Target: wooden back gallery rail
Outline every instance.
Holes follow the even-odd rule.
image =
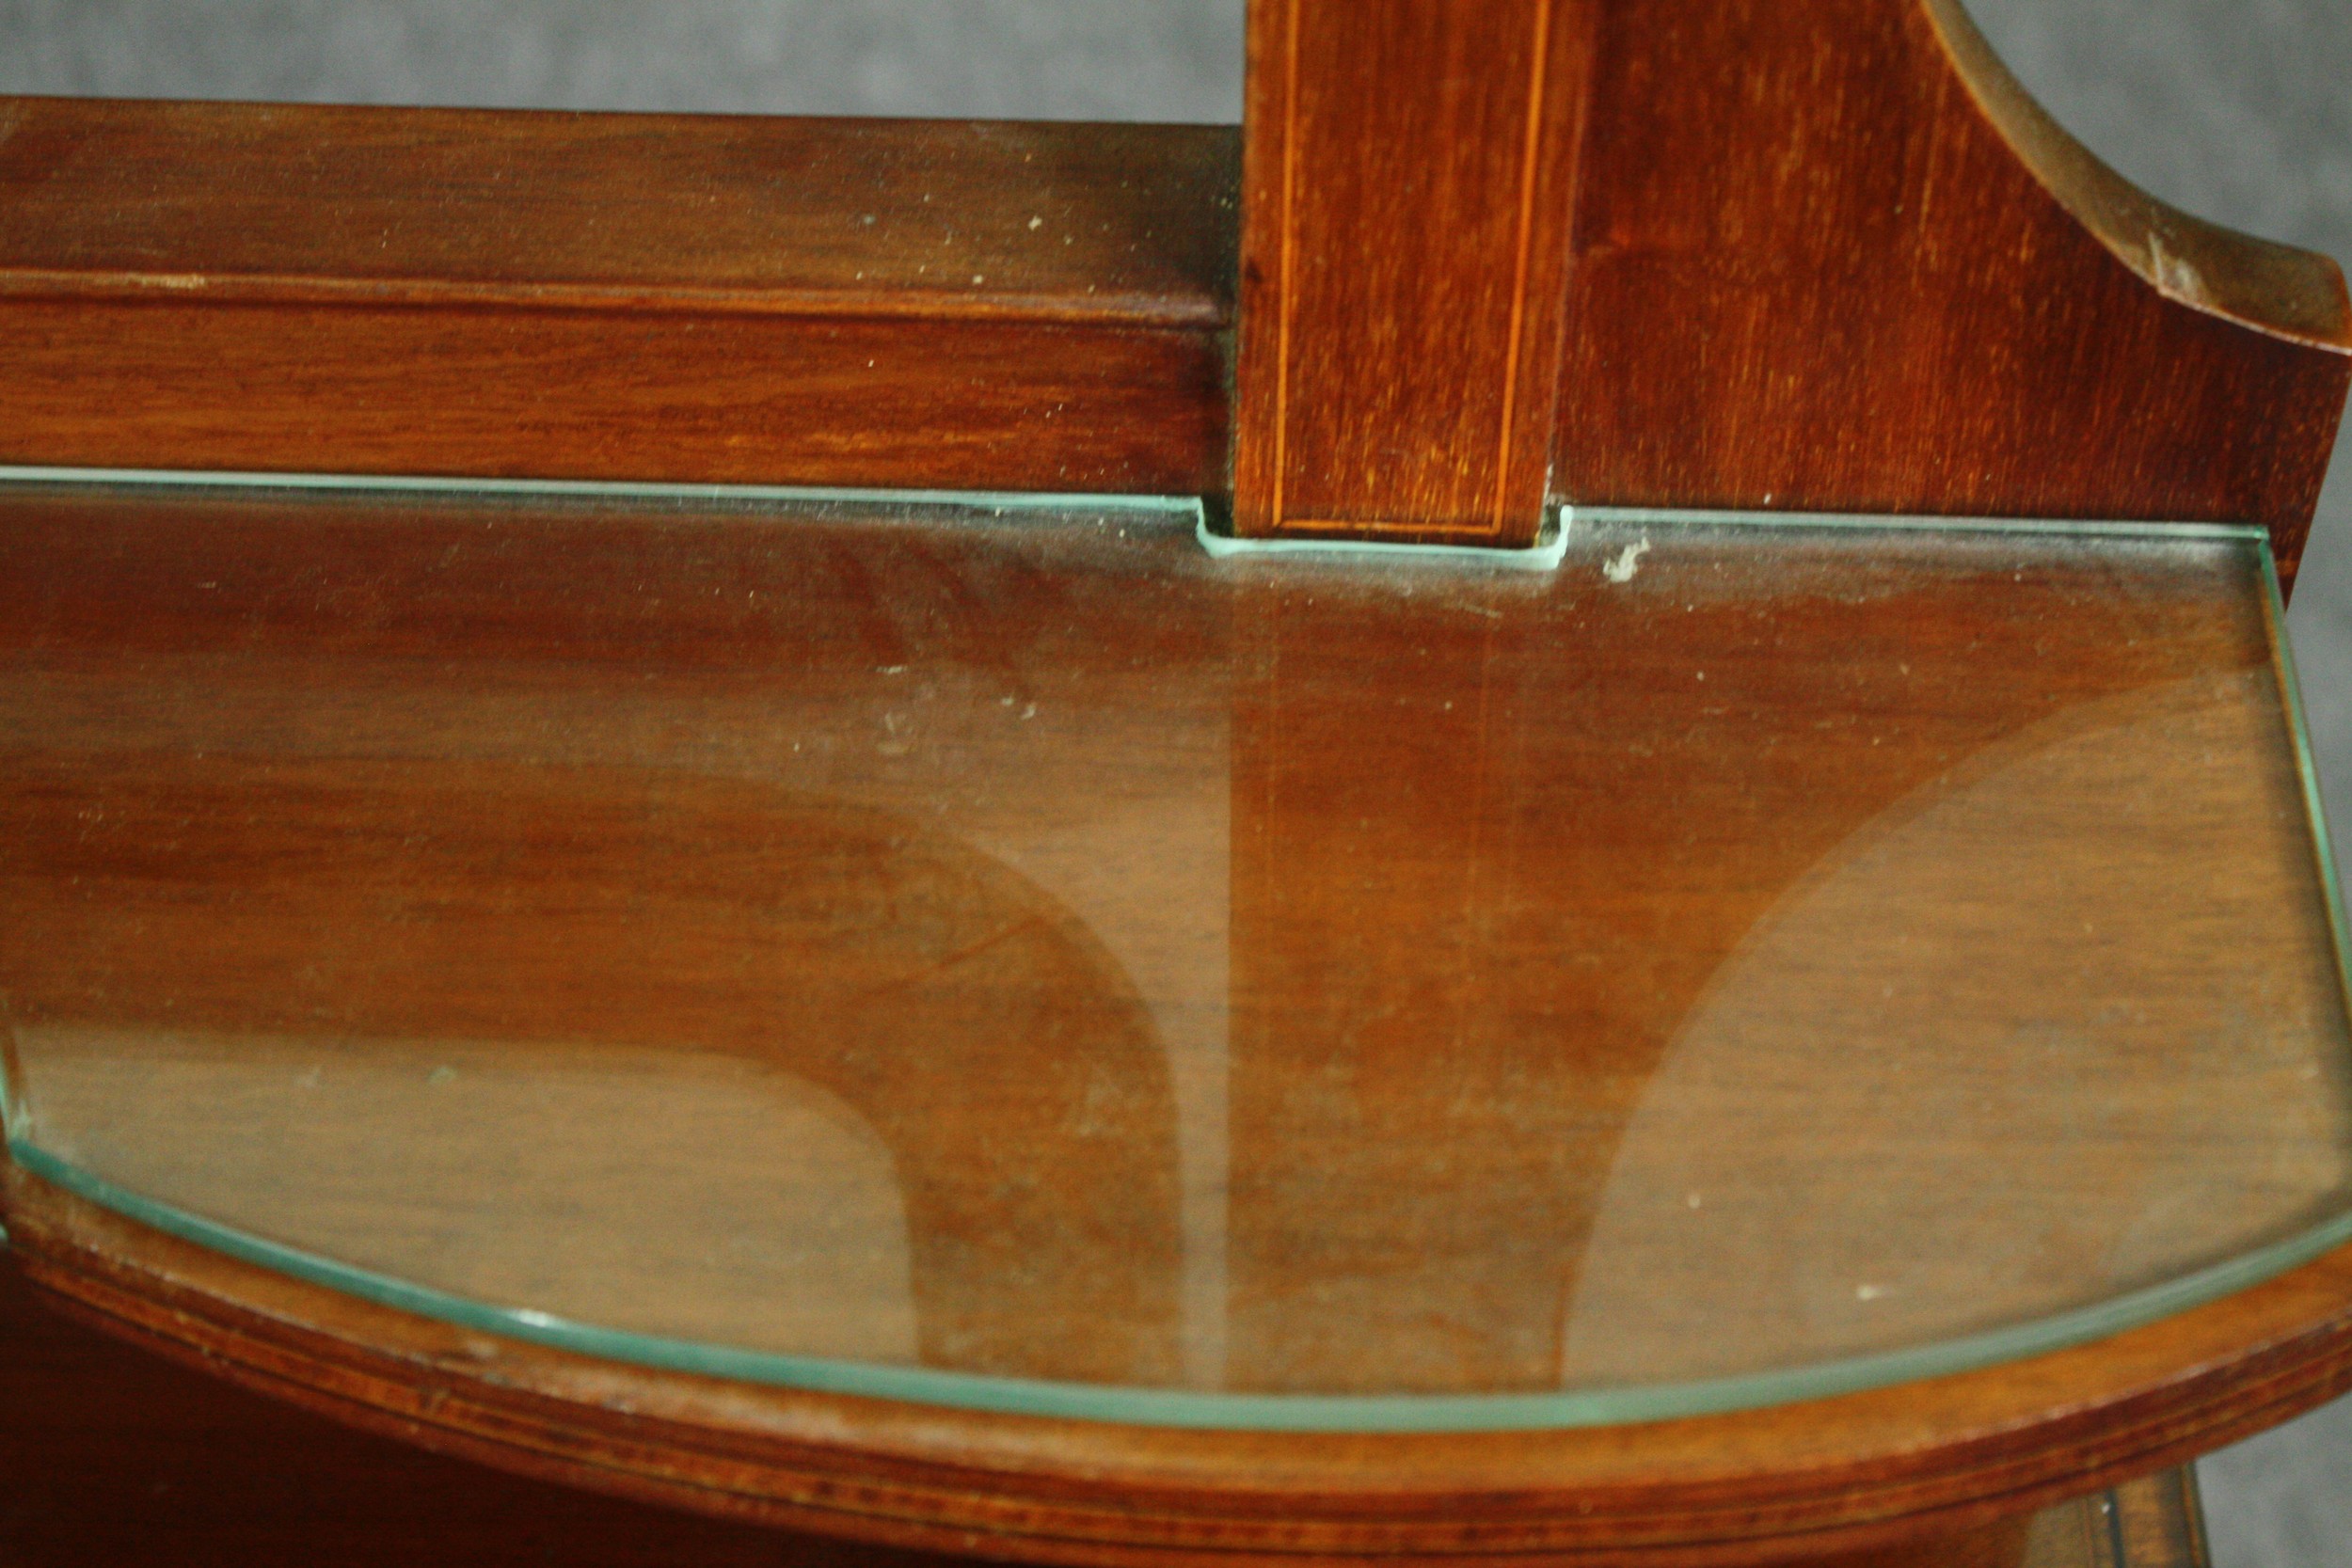
[[[1246,147],[1217,128],[979,125],[24,101],[0,111],[0,318],[11,348],[0,396],[0,457],[15,464],[1231,496],[1236,531],[1525,544],[1546,503],[2250,521],[2269,529],[2291,581],[2352,370],[2352,309],[2328,260],[2216,230],[2129,188],[2027,102],[1953,0],[1260,0],[1251,7]]]
[[[2329,260],[2216,229],[2133,190],[2027,101],[1954,0],[1251,0],[1245,126],[1234,130],[0,99],[0,1215],[29,1284],[115,1336],[354,1427],[522,1475],[902,1555],[1066,1563],[1838,1564],[1848,1568],[2187,1568],[2202,1556],[2184,1463],[2352,1388],[2352,1084],[2336,906],[2280,626],[2352,377],[2352,298]],[[25,1317],[9,1284],[0,1323],[55,1350],[0,1421],[0,1452],[76,1451],[71,1390],[141,1377]],[[674,1539],[713,1561],[767,1547],[702,1519]],[[576,1551],[662,1537],[656,1515],[617,1513]],[[219,1427],[294,1443],[274,1415],[220,1405]]]

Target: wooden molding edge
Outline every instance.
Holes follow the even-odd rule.
[[[1950,0],[1607,0],[1595,74],[1596,131],[1582,140],[1555,468],[1560,495],[1581,504],[2259,524],[2270,532],[2283,580],[2291,585],[2352,378],[2344,339],[2342,285],[2330,262],[2174,216],[2102,167],[2027,101]]]
[[[430,1449],[612,1493],[876,1543],[1047,1562],[1177,1565],[1252,1560],[1320,1564],[1380,1554],[1447,1563],[1745,1565],[1963,1533],[2166,1466],[2315,1405],[2352,1384],[2352,1249],[2249,1291],[2100,1344],[1926,1384],[1725,1416],[1591,1431],[1360,1436],[1163,1430],[1001,1416],[725,1383],[593,1360],[411,1317],[223,1259],[110,1214],[8,1166],[10,1227],[28,1277],[98,1325],[249,1387]]]
[[[1959,0],[1918,0],[1944,42],[1954,69],[1986,117],[2044,186],[2091,234],[2164,297],[2288,341],[2352,355],[2352,297],[2339,264],[2323,254],[2249,235],[2185,214],[2136,186],[2092,152],[2045,111],[2002,61]]]
[[[49,466],[1073,492],[1200,493],[1223,488],[1239,147],[1232,128],[853,120],[14,98],[0,112],[0,462]]]
[[[504,1564],[523,1546],[579,1568],[637,1568],[651,1563],[770,1568],[779,1560],[852,1568],[950,1568],[975,1560],[919,1557],[791,1535],[684,1510],[649,1508],[507,1475],[319,1418],[86,1327],[76,1313],[31,1289],[0,1255],[0,1338],[14,1354],[0,1366],[0,1465],[17,1484],[17,1505],[0,1523],[0,1551],[50,1566],[196,1558],[205,1563],[329,1560],[383,1568],[413,1563]],[[2194,1480],[2176,1471],[2056,1508],[2031,1521],[2037,1568],[2207,1568],[2194,1546]],[[1838,1564],[1838,1568],[1887,1568],[1883,1558]],[[189,1496],[202,1498],[200,1516],[189,1513]],[[1896,1560],[1921,1568],[1918,1551]]]

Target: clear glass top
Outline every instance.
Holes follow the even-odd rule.
[[[2264,542],[2256,531],[1580,513],[1547,571],[1506,558],[1374,550],[1212,554],[1174,503],[17,483],[0,488],[0,932],[11,1154],[37,1174],[180,1235],[399,1307],[637,1363],[941,1403],[1150,1423],[1340,1430],[1519,1428],[1661,1418],[1930,1376],[2092,1338],[2245,1286],[2352,1235],[2352,1088],[2338,943]]]

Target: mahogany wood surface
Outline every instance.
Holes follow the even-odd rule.
[[[1257,0],[1244,226],[1230,133],[8,101],[0,114],[0,460],[7,463],[1060,490],[1232,492],[1243,531],[1525,543],[1545,501],[2246,520],[2268,527],[2291,578],[2352,372],[2352,309],[2330,262],[2201,226],[2131,191],[2032,109],[1949,1]],[[2266,1426],[2352,1386],[2352,1259],[2341,1254],[2158,1324],[2027,1362],[1830,1401],[1597,1432],[1317,1439],[983,1416],[633,1370],[430,1323],[227,1260],[100,1211],[8,1166],[9,1221],[32,1279],[119,1335],[350,1423],[543,1478],[903,1549],[1136,1565],[1406,1553],[1439,1561],[1985,1563],[2186,1561],[2195,1531],[2148,1494],[2068,1546],[2023,1514]],[[1291,777],[1303,752],[1242,701],[1242,758],[1270,783],[1259,826],[1302,841],[1371,762]],[[1494,934],[1399,885],[1393,924],[1448,942]],[[1311,969],[1276,949],[1241,978],[1270,993]],[[1235,908],[1298,912],[1266,863]],[[1363,816],[1369,837],[1444,802],[1434,794]],[[1313,1335],[1272,1335],[1267,1358],[1313,1363]],[[1374,635],[1311,648],[1310,661],[1381,651]],[[1692,941],[1737,940],[1735,897]]]
[[[925,1568],[962,1560],[778,1531],[553,1486],[364,1433],[153,1357],[46,1309],[11,1266],[0,1261],[0,1469],[12,1482],[0,1496],[0,1561],[11,1568],[66,1568],[163,1560],[194,1567],[278,1561],[378,1568],[424,1563],[462,1565],[544,1560],[576,1568],[793,1563],[857,1568]],[[2191,1479],[2171,1471],[2039,1515],[2026,1558],[1999,1568],[2203,1568]]]
[[[9,1166],[7,1178],[26,1275],[82,1318],[176,1360],[360,1428],[529,1476],[875,1545],[1067,1563],[1334,1562],[1403,1550],[1436,1562],[1935,1565],[2001,1568],[2038,1563],[2016,1514],[2058,1506],[2091,1478],[2143,1474],[2304,1409],[2352,1383],[2341,1318],[2323,1382],[2312,1383],[2313,1342],[2275,1343],[2261,1360],[2297,1363],[2294,1374],[2242,1386],[2225,1411],[2177,1386],[2159,1399],[2106,1400],[2135,1362],[2173,1362],[2289,1326],[2315,1297],[2341,1296],[2352,1269],[2333,1259],[2219,1310],[2037,1364],[2024,1376],[1994,1374],[1745,1418],[1576,1435],[1505,1434],[1434,1464],[1426,1438],[1325,1438],[1307,1449],[1248,1436],[953,1417],[914,1407],[638,1374],[385,1311],[176,1243],[56,1193]],[[1980,1423],[1972,1506],[1922,1507],[1953,1493],[1903,1463],[1822,1464],[1851,1437],[1921,1439],[1962,1414]],[[2161,1505],[2137,1509],[2113,1529],[2075,1528],[2081,1555],[2053,1561],[2194,1563],[2192,1528],[2168,1521]],[[1997,1409],[2089,1395],[2091,1405],[2067,1423],[2080,1448],[2035,1459],[1998,1428]],[[1610,1500],[1502,1522],[1490,1512],[1495,1488],[1549,1490],[1597,1468],[1617,1472]],[[1408,1509],[1361,1485],[1406,1469],[1462,1489]],[[1245,1471],[1272,1488],[1261,1508],[1232,1511],[1232,1483]],[[1871,1513],[1892,1507],[1921,1509],[1899,1525]],[[1691,1462],[1719,1475],[1694,1487]],[[1226,1507],[1200,1511],[1212,1490]]]
[[[2246,521],[2268,527],[2290,581],[2328,463],[2352,368],[2352,310],[2332,261],[2205,226],[2133,190],[2034,108],[1952,0],[1835,0],[1794,7],[1771,0],[1611,0],[1594,8],[1593,116],[1579,171],[1554,488],[1577,502]]]
[[[2352,372],[2352,311],[2332,261],[2209,226],[2134,190],[2031,104],[1954,0],[1836,0],[1830,5],[1661,0],[1263,0],[1253,7],[1234,514],[1239,531],[1532,542],[1543,493],[1581,503],[2259,522],[2293,581]],[[1523,426],[1548,405],[1558,410],[1550,445]]]
[[[1248,228],[1241,235],[1235,140],[1218,129],[962,125],[13,100],[0,117],[0,297],[13,348],[0,383],[0,460],[42,464],[1194,493],[1232,491],[1240,529],[1526,542],[1546,496],[1582,502],[2259,521],[2291,581],[2345,392],[2352,315],[2331,261],[2202,225],[2132,190],[2032,106],[1950,0],[1659,6],[1641,0],[1263,0],[1253,8]],[[1238,241],[1248,240],[1236,451],[1226,451]]]
[[[1574,139],[1582,119],[1588,27],[1579,0],[1262,0],[1250,8],[1243,305],[1234,501],[1236,531],[1249,535],[1357,534],[1523,545],[1534,542],[1546,499]]]
[[[2352,373],[2352,310],[2331,261],[2217,229],[2153,202],[2104,166],[2027,101],[1953,0],[1261,0],[1253,6],[1234,506],[1239,531],[1529,542],[1544,493],[1577,503],[2247,521],[2269,527],[2291,582]],[[1548,406],[1558,411],[1549,444],[1524,426]]]
[[[800,1351],[772,1301],[831,1302],[835,1354],[1007,1374],[1268,1391],[1488,1393],[1737,1375],[2033,1320],[2305,1224],[2341,1200],[2331,951],[2251,544],[2027,541],[2011,536],[1619,525],[1637,576],[1589,519],[1559,575],[1212,562],[1178,519],[936,516],[421,498],[17,487],[0,510],[0,987],[49,1132],[144,1149],[124,1184],[480,1297]],[[679,1124],[734,1129],[668,1217],[609,1162],[577,1171],[594,1294],[563,1293],[583,1271],[461,1270],[385,1243],[548,1185],[449,1124],[457,1103],[399,1100],[398,1069],[530,1079],[620,1060]],[[818,1280],[613,1248],[629,1230],[778,1231],[829,1186],[727,1107],[757,1094],[745,1069],[818,1086],[890,1149],[887,1209],[908,1216],[911,1291],[841,1289],[860,1253]],[[1915,1106],[1977,1102],[1953,1062],[2033,1092],[1956,1142]],[[281,1106],[275,1136],[205,1119],[316,1066],[336,1082]],[[1859,1210],[1851,1168],[1816,1152],[1820,1119],[1865,1130],[1881,1186]],[[1213,1071],[1222,1136],[1185,1154],[1187,1064]],[[555,1170],[584,1150],[520,1101],[467,1114],[519,1117]],[[375,1226],[308,1181],[364,1163]],[[2055,1085],[2028,1042],[2073,1040]],[[534,1250],[511,1229],[466,1257]],[[2130,1135],[2071,1139],[2074,1115]],[[1186,1256],[1220,1264],[1187,1295]],[[895,1313],[910,1339],[859,1338]],[[1819,1042],[1881,1040],[1860,1062]]]
[[[1032,570],[1050,522],[1006,525],[991,551],[891,519],[231,494],[168,498],[97,489],[19,491],[7,534],[8,997],[15,1030],[79,1022],[222,1033],[316,1030],[345,1058],[403,1038],[644,1046],[670,1020],[828,1083],[887,1124],[894,1101],[928,1110],[900,1164],[940,1246],[918,1278],[947,1292],[927,1352],[988,1370],[1160,1378],[1169,1363],[1164,1174],[1140,1136],[1126,1165],[1080,1157],[1111,1113],[1155,1114],[1136,1012],[1042,900],[968,876],[1012,915],[996,941],[930,866],[953,823],[874,843],[876,781],[954,804],[930,769],[970,766],[1005,826],[1057,810],[1118,829],[1078,843],[1149,891],[1232,845],[1232,1372],[1245,1388],[1558,1386],[1563,1304],[1631,1105],[1690,1013],[1783,893],[1923,792],[2132,712],[2152,717],[2211,676],[2272,723],[2141,775],[2150,796],[2290,765],[2259,597],[2163,571],[2122,592],[2121,562],[2022,566],[2013,545],[1881,547],[1864,573],[1825,566],[1853,545],[1774,536],[1728,590],[1733,556],[1658,540],[1638,578],[1615,583],[1589,553],[1565,581],[1590,643],[1537,639],[1444,576],[1402,583],[1381,615],[1335,574],[1225,567],[1098,525],[1092,569]],[[427,1322],[240,1264],[93,1209],[14,1169],[9,1228],[34,1279],[131,1336],[265,1390],[428,1447],[636,1497],[882,1543],[1061,1561],[1174,1562],[1406,1553],[1448,1560],[1759,1562],[1964,1535],[1980,1560],[2017,1541],[1999,1521],[2188,1457],[2352,1384],[2352,1255],[2108,1340],[1973,1373],[1719,1417],[1548,1432],[1301,1434],[1029,1418],[668,1375]],[[2201,866],[2200,895],[2255,923],[2159,932],[2153,967],[2265,974],[2279,911],[2320,917],[2292,788],[2257,811],[2302,853]],[[1010,994],[906,1014],[955,1038],[956,1115],[911,1061],[858,1052],[843,988],[923,997],[925,942]],[[957,1273],[1006,1221],[1039,1238],[1103,1231],[1132,1282],[1040,1242],[1019,1290],[958,1298]],[[1232,802],[1207,839],[1122,779],[1205,774]],[[803,993],[828,1028],[771,1040],[776,951],[812,953]],[[881,865],[922,912],[902,930],[859,900],[815,893]],[[1576,662],[1569,685],[1515,674],[1529,641]],[[2098,802],[2058,794],[2061,836],[2089,843]],[[2284,1102],[2266,1097],[2236,1142],[2276,1148]],[[1378,1275],[1396,1311],[1348,1312],[1351,1281]],[[2178,880],[2181,841],[2133,848],[2149,874]],[[992,752],[1030,721],[1003,687],[1064,744]],[[1042,997],[1065,1009],[1077,1041],[1012,1006]],[[1448,1158],[1454,1180],[1414,1186],[1413,1153]],[[833,838],[783,831],[823,796]],[[1357,1117],[1316,1090],[1338,1076],[1360,1086]],[[2040,875],[2069,881],[2068,847],[2047,840]],[[1556,591],[1509,573],[1494,602]],[[1168,584],[1208,578],[1242,591],[1186,598]],[[1893,1155],[1861,1120],[1873,1182]],[[868,940],[808,942],[853,915]],[[864,740],[797,764],[799,741]]]
[[[0,106],[0,461],[61,465],[1094,491],[1199,492],[1224,483],[1224,335],[1230,330],[1237,142],[1226,128],[984,124],[493,112],[21,99]]]

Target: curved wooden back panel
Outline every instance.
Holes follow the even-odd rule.
[[[1953,0],[1259,0],[1253,17],[1235,504],[1241,531],[1530,542],[1546,498],[1586,503],[2256,522],[2267,527],[2291,578],[2352,374],[2352,309],[2333,261],[2207,226],[2135,191],[2031,104]],[[1475,102],[1519,106],[1524,114],[1470,116]],[[1549,428],[1530,427],[1528,409],[1557,405]],[[1444,156],[1409,139],[1445,130]]]
[[[1797,8],[1749,0],[1614,0],[1602,13],[1595,88],[1606,111],[1588,141],[1578,210],[1555,484],[1572,500],[1815,510],[2252,521],[2270,529],[2283,572],[2291,576],[2318,495],[2352,369],[2352,312],[2332,261],[2197,223],[2134,191],[2031,105],[1952,0],[1828,0]]]

